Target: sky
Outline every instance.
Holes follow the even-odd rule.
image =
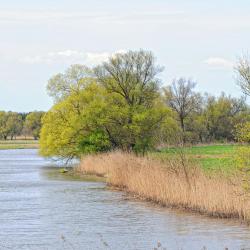
[[[171,83],[172,79],[182,77],[191,78],[197,82],[197,91],[218,95],[223,91],[233,96],[241,96],[240,88],[235,83],[235,77],[234,66],[240,56],[248,52],[250,44],[250,0],[212,0],[208,1],[192,0],[128,0],[124,1],[110,0],[36,0],[12,0],[8,1],[0,0],[0,110],[24,112],[39,110],[47,111],[53,104],[51,99],[46,92],[47,80],[54,75],[65,70],[72,64],[79,63],[93,66],[104,61],[115,52],[142,49],[153,51],[158,64],[166,67],[161,76],[163,86]]]

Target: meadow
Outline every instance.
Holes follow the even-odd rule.
[[[184,154],[191,160],[199,165],[204,171],[209,172],[219,172],[230,173],[236,170],[235,156],[237,149],[240,146],[236,144],[213,144],[209,145],[205,145],[193,146],[181,148],[173,148],[175,147],[164,148],[156,152],[151,152],[149,155],[155,158],[158,158],[163,160],[167,158],[172,158],[179,154]]]
[[[37,149],[39,147],[38,140],[28,139],[18,139],[14,140],[0,140],[0,150],[15,149]]]

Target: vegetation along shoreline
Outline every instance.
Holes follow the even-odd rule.
[[[239,176],[228,177],[223,173],[212,175],[204,172],[199,166],[189,159],[181,159],[178,157],[163,160],[158,158],[137,156],[132,153],[126,153],[117,151],[115,152],[106,153],[95,155],[89,155],[84,157],[79,165],[74,170],[76,174],[97,176],[105,177],[106,183],[110,186],[132,194],[137,198],[155,203],[167,207],[176,208],[186,211],[190,211],[218,218],[225,218],[238,219],[249,224],[250,217],[249,208],[249,200],[242,193],[244,191],[240,182]]]
[[[218,217],[237,218],[244,221],[250,221],[249,209],[250,177],[250,108],[245,98],[250,95],[250,59],[242,57],[236,66],[237,83],[245,94],[241,97],[232,97],[223,93],[219,96],[199,93],[195,88],[197,83],[191,79],[183,77],[174,79],[170,85],[163,86],[159,77],[164,68],[156,64],[156,59],[151,51],[139,50],[118,53],[113,55],[106,61],[94,67],[79,64],[71,65],[65,72],[54,75],[49,79],[47,87],[48,94],[53,98],[54,104],[48,112],[35,111],[30,113],[0,112],[0,148],[37,148],[37,139],[39,139],[39,152],[42,156],[68,160],[76,158],[82,159],[81,165],[77,168],[78,172],[106,176],[108,184],[122,189],[166,206],[178,207]],[[15,138],[33,138],[35,143],[22,142],[15,144]]]
[[[46,157],[57,157],[66,159],[79,158],[83,161],[76,171],[83,173],[107,176],[107,184],[135,194],[140,197],[167,206],[182,208],[213,216],[227,218],[237,218],[246,222],[250,220],[249,208],[250,178],[250,148],[248,144],[250,140],[250,109],[245,96],[234,98],[223,93],[217,97],[195,91],[196,84],[193,80],[182,77],[178,79],[174,79],[170,85],[163,87],[159,76],[164,68],[156,64],[156,59],[151,51],[138,50],[112,55],[108,60],[94,67],[90,67],[83,65],[73,65],[63,73],[56,74],[49,81],[47,87],[48,93],[55,100],[52,108],[42,116],[42,125],[40,134],[40,154]],[[250,72],[250,60],[243,58],[238,63],[236,68],[238,84],[246,95],[250,95],[250,82],[248,76]],[[191,147],[190,153],[188,145],[205,144],[215,144],[218,143],[238,143],[238,146]]]

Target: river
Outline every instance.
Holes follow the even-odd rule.
[[[250,248],[250,228],[230,220],[213,219],[202,216],[159,207],[146,202],[134,200],[122,192],[107,190],[104,183],[77,180],[66,178],[53,167],[54,163],[44,159],[37,154],[37,150],[1,150],[0,155],[0,249],[29,249],[33,250],[40,249],[58,250],[65,249],[112,249],[117,250],[154,249],[159,241],[163,248],[170,250],[176,249],[191,250],[201,250],[205,245],[208,250],[220,249],[224,250],[225,248],[238,250]]]

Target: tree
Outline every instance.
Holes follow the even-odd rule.
[[[67,97],[74,92],[78,92],[82,89],[83,89],[86,84],[93,79],[93,73],[91,69],[84,65],[76,64],[71,66],[65,71],[67,72],[57,74],[50,78],[48,82],[47,89],[48,94],[53,98],[55,102],[57,102]]]
[[[143,152],[152,146],[152,139],[155,138],[155,133],[160,130],[160,127],[169,112],[163,105],[159,89],[160,80],[157,77],[159,73],[164,69],[156,64],[154,56],[151,52],[141,50],[139,51],[130,51],[124,54],[117,54],[109,59],[109,61],[104,63],[96,68],[95,72],[98,81],[105,89],[110,96],[110,107],[113,107],[113,112],[108,115],[111,122],[105,127],[108,133],[116,145],[116,146],[128,151],[133,150],[139,151],[142,150]]]
[[[87,153],[105,151],[113,149],[119,149],[143,153],[147,150],[157,145],[165,136],[163,128],[172,118],[172,112],[165,105],[159,89],[159,82],[157,75],[160,71],[160,67],[155,66],[155,60],[153,56],[150,52],[141,51],[135,52],[130,52],[123,54],[118,54],[112,57],[106,62],[94,69],[96,76],[92,78],[82,79],[84,86],[77,91],[71,90],[64,97],[59,99],[49,112],[43,117],[40,142],[41,144],[41,153],[46,156],[51,156],[55,155],[69,158]]]
[[[235,136],[235,127],[238,123],[242,123],[249,119],[249,116],[246,103],[245,102],[245,98],[233,98],[230,96],[226,96],[223,92],[220,97],[216,98],[212,96],[208,96],[206,100],[206,108],[203,113],[204,119],[204,123],[206,126],[208,134],[206,135],[208,136],[207,140],[211,141],[216,140],[224,140],[233,141]]]
[[[145,51],[141,50],[139,51],[130,51],[124,54],[117,54],[109,59],[109,61],[104,63],[96,68],[95,71],[98,80],[105,88],[109,93],[113,93],[118,95],[125,101],[127,105],[132,106],[141,105],[150,106],[159,95],[159,84],[160,82],[157,76],[163,69],[163,68],[155,65],[155,59],[152,53]]]
[[[102,88],[95,83],[90,83],[85,89],[77,93],[74,92],[62,101],[54,105],[44,116],[42,120],[42,125],[40,143],[40,150],[41,154],[48,157],[51,156],[59,156],[63,158],[68,158],[79,157],[83,154],[105,151],[111,148],[111,145],[106,133],[103,131],[102,125],[105,121],[105,111],[107,106],[105,102],[105,94]]]
[[[22,116],[19,114],[15,112],[7,112],[6,114],[5,129],[5,139],[7,139],[7,136],[10,136],[11,140],[18,135],[20,135],[22,130],[23,124]]]
[[[242,179],[242,185],[246,192],[249,193],[250,189],[250,160],[249,162],[250,156],[250,150],[249,146],[250,140],[250,123],[249,121],[245,123],[244,124],[240,123],[236,126],[236,139],[240,142],[244,144],[237,148],[235,156],[235,161],[237,169],[238,169]]]
[[[193,144],[198,143],[202,143],[207,142],[208,134],[207,128],[206,125],[206,118],[204,114],[206,109],[202,106],[204,106],[203,104],[200,108],[200,110],[191,114],[190,115],[186,120],[185,123],[185,140]]]
[[[41,124],[41,120],[44,114],[44,112],[40,111],[35,111],[30,113],[26,116],[26,118],[24,124],[24,126],[23,131],[27,131],[25,132],[33,136],[36,141],[40,136]]]
[[[244,56],[240,58],[236,67],[237,77],[237,83],[241,88],[244,94],[248,95],[249,97],[250,93],[250,60],[248,56]]]
[[[194,92],[194,89],[196,85],[196,83],[190,80],[186,80],[185,78],[181,78],[179,79],[175,79],[169,87],[165,88],[165,92],[166,102],[169,107],[177,114],[183,134],[183,142],[185,142],[186,141],[185,134],[186,131],[185,124],[186,119],[194,112],[198,111],[200,107],[201,101],[201,95],[198,93]]]
[[[9,132],[7,128],[7,123],[6,125],[8,117],[6,112],[2,111],[0,111],[0,138],[6,140],[7,140],[8,134]]]

